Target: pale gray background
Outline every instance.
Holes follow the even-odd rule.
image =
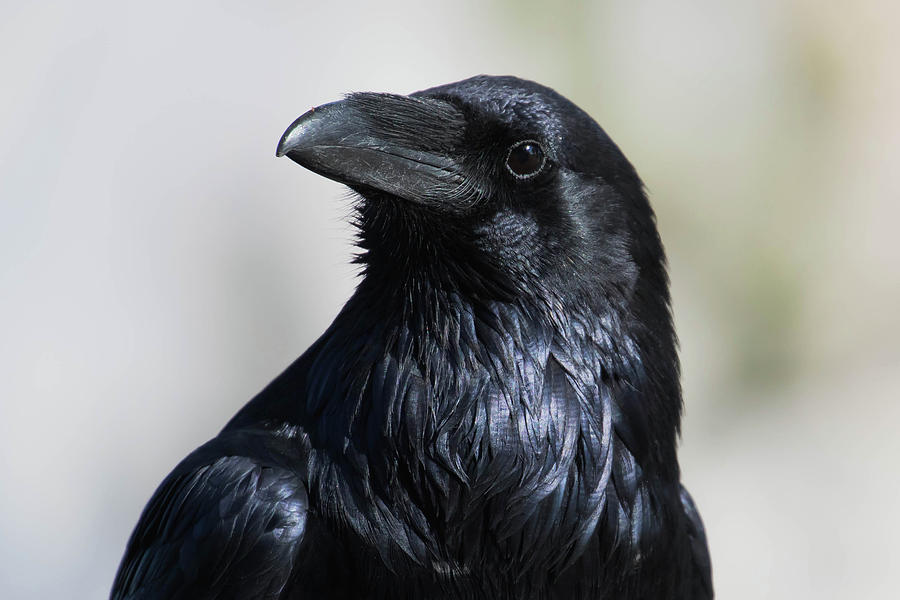
[[[462,0],[451,2],[9,2],[0,11],[0,598],[104,598],[128,535],[155,486],[185,453],[215,434],[228,417],[322,332],[355,285],[343,188],[272,155],[281,131],[304,110],[353,90],[408,92],[480,73],[515,74],[549,84],[590,112],[622,147],[647,182],[670,257],[676,318],[681,338],[687,411],[682,452],[683,474],[706,519],[720,599],[897,598],[900,353],[900,177],[899,5],[893,1],[821,2],[810,0],[536,2]]]

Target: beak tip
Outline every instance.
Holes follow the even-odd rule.
[[[290,130],[287,131],[280,139],[276,148],[275,157],[279,158],[283,156],[287,153],[287,148],[286,139]]]
[[[280,157],[288,155],[288,153],[302,145],[309,144],[313,135],[317,119],[313,118],[314,112],[316,117],[320,116],[322,110],[317,113],[317,109],[312,109],[294,121],[283,134],[277,146],[275,156]]]

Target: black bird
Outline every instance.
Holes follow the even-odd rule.
[[[187,457],[159,486],[132,535],[112,589],[112,599],[712,599],[708,549],[699,514],[680,480],[676,449],[682,403],[663,249],[641,181],[621,151],[588,115],[551,89],[518,78],[481,76],[405,96],[362,92],[311,110],[290,125],[276,152],[355,191],[362,277],[357,290],[322,337],[237,414],[218,436]]]

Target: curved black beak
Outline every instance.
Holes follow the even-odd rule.
[[[463,187],[464,179],[459,166],[452,158],[452,149],[462,137],[464,124],[461,114],[448,103],[438,100],[379,94],[354,94],[344,100],[314,108],[294,121],[282,136],[275,156],[287,156],[297,163],[317,173],[362,191],[370,187],[415,202],[439,201],[454,196]]]

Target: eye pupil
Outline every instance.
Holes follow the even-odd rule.
[[[524,141],[516,144],[510,149],[506,164],[507,167],[513,175],[519,178],[528,177],[536,174],[543,168],[545,161],[544,154],[540,146],[536,142],[530,141]]]

